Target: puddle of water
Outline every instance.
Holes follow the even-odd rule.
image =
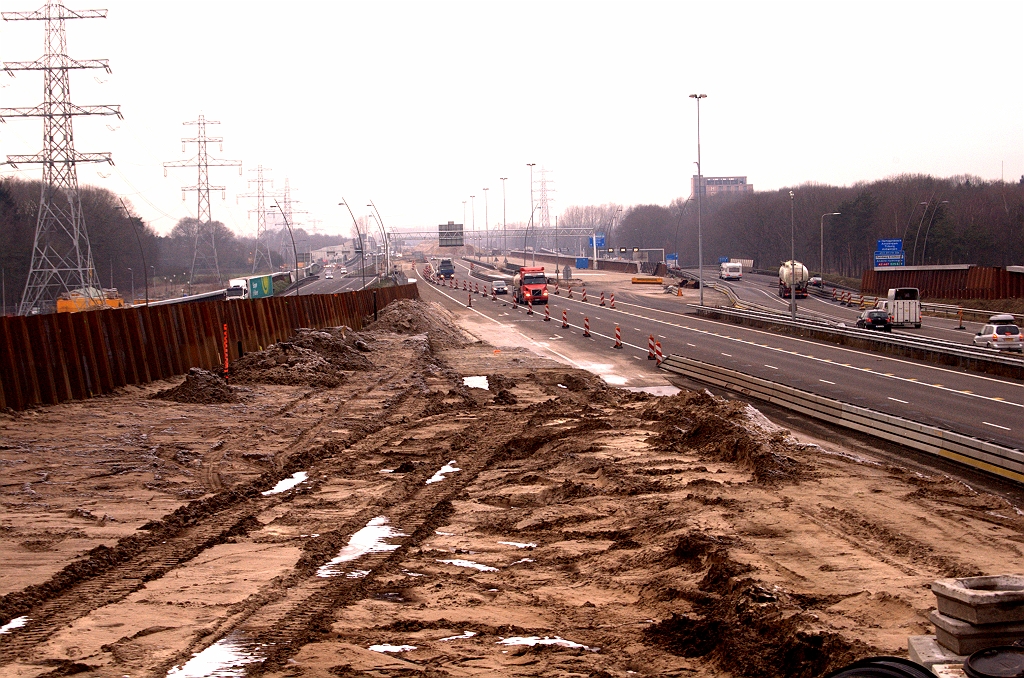
[[[478,388],[486,390],[489,390],[489,384],[487,376],[472,376],[470,377],[464,377],[463,382],[466,387],[473,388]]]
[[[461,635],[447,637],[440,639],[441,642],[470,638],[476,635],[476,632],[466,631]]]
[[[513,546],[517,548],[527,548],[532,549],[537,547],[537,544],[533,543],[523,543],[507,541],[499,541],[498,544]]]
[[[368,553],[388,552],[398,549],[400,545],[384,543],[385,539],[408,536],[388,525],[388,519],[383,516],[378,516],[368,522],[366,526],[355,533],[351,538],[347,546],[343,547],[336,557],[318,569],[317,577],[328,577],[337,576],[342,573],[335,567],[341,563],[354,560]]]
[[[600,378],[610,385],[620,386],[626,384],[628,380],[624,377],[618,375],[610,374],[600,374]]]
[[[13,630],[25,626],[30,619],[26,616],[22,616],[13,619],[8,623],[0,627],[0,635],[4,634],[8,634]]]
[[[647,393],[648,394],[658,396],[671,396],[679,393],[680,389],[674,386],[669,385],[665,386],[633,387],[626,387],[625,390],[633,392]]]
[[[456,461],[453,460],[444,466],[429,479],[425,482],[428,484],[439,482],[445,479],[445,474],[457,472],[462,469],[455,467]]]
[[[509,645],[526,645],[530,646],[541,645],[558,645],[570,648],[584,649],[593,652],[597,652],[600,648],[593,648],[574,642],[562,639],[557,636],[550,638],[546,636],[543,639],[535,636],[533,637],[515,637],[505,638],[499,641],[498,644]]]
[[[435,530],[435,534],[442,536],[457,536],[453,533],[445,532],[439,530]]]
[[[346,573],[346,578],[361,578],[365,577],[370,574],[371,570],[355,570],[350,572]]]
[[[534,559],[526,558],[524,558],[514,562],[509,566],[518,564],[525,563],[535,562]]]
[[[416,650],[417,646],[405,645],[398,645],[398,646],[387,644],[382,644],[380,645],[373,645],[368,648],[371,651],[382,653],[396,653],[414,650]]]
[[[498,568],[488,566],[462,559],[452,559],[448,560],[436,560],[439,562],[453,565],[461,567],[476,569],[482,572],[494,572],[498,571]]]
[[[286,491],[307,480],[308,476],[306,472],[301,471],[295,473],[289,478],[284,479],[280,481],[271,489],[260,493],[264,496],[268,496],[278,494]]]
[[[560,383],[557,384],[558,387],[563,389],[567,389],[568,387]]]
[[[173,667],[167,674],[168,678],[240,678],[246,675],[245,665],[262,662],[263,658],[256,656],[235,639],[225,638],[218,641],[201,652],[193,655],[191,659],[183,665]]]

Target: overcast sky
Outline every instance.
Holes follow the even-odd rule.
[[[109,9],[108,18],[67,21],[68,54],[77,59],[108,58],[112,71],[73,71],[70,91],[75,104],[120,104],[124,118],[76,118],[75,145],[79,152],[111,151],[116,165],[80,165],[79,183],[103,186],[126,198],[161,234],[197,211],[194,191],[182,202],[180,188],[197,183],[196,169],[163,169],[162,163],[192,158],[197,146],[180,144],[197,129],[181,124],[202,115],[222,123],[207,130],[225,143],[210,146],[210,157],[243,161],[243,176],[234,168],[211,168],[211,184],[227,186],[227,199],[211,194],[213,216],[241,235],[255,233],[254,200],[235,197],[255,190],[253,169],[262,164],[278,190],[288,178],[305,229],[348,233],[351,220],[338,202],[344,197],[359,216],[373,199],[388,227],[436,228],[437,223],[463,220],[463,201],[475,194],[477,229],[484,228],[486,186],[491,225],[502,222],[502,177],[506,177],[508,222],[529,218],[529,162],[549,170],[556,215],[569,205],[667,203],[687,195],[697,156],[697,115],[692,93],[706,93],[699,112],[703,173],[708,176],[745,175],[758,191],[811,182],[847,185],[907,172],[1017,180],[1024,174],[1024,59],[1019,51],[1024,2],[831,2],[720,1],[686,2],[274,2],[211,0],[66,0],[71,9]],[[43,22],[0,21],[0,61],[26,61],[43,54]],[[0,156],[40,151],[41,121],[9,118],[0,128]],[[41,102],[42,74],[22,72],[0,79],[0,107],[30,106]],[[0,0],[2,11],[37,10],[42,0]],[[0,176],[40,177],[39,167],[2,167]]]

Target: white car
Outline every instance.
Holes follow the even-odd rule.
[[[328,269],[325,273],[324,275],[325,279],[332,279],[334,278],[334,274],[332,270]]]
[[[1024,352],[1024,338],[1019,327],[1014,322],[1014,316],[1006,314],[992,316],[989,321],[973,339],[973,344],[992,348],[1020,352]]]
[[[492,286],[494,294],[507,294],[507,286],[504,280],[496,280],[492,282]]]
[[[346,267],[342,266],[341,266],[336,269],[338,274],[341,275],[346,275],[348,272]]]

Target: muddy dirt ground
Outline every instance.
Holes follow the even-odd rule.
[[[745,405],[691,390],[666,398],[610,388],[595,377],[517,350],[498,350],[459,330],[444,309],[421,302],[399,302],[363,331],[306,332],[239,363],[230,387],[201,372],[100,398],[0,417],[0,676],[472,676],[814,676],[863,656],[905,653],[907,635],[929,633],[930,581],[949,576],[1021,572],[1024,516],[1016,505],[949,478],[794,437]]]

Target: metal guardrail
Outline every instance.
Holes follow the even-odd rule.
[[[893,442],[1018,482],[1024,482],[1024,452],[979,439],[824,397],[816,394],[680,356],[670,354],[661,365],[661,368],[696,380],[750,396],[828,422]]]

